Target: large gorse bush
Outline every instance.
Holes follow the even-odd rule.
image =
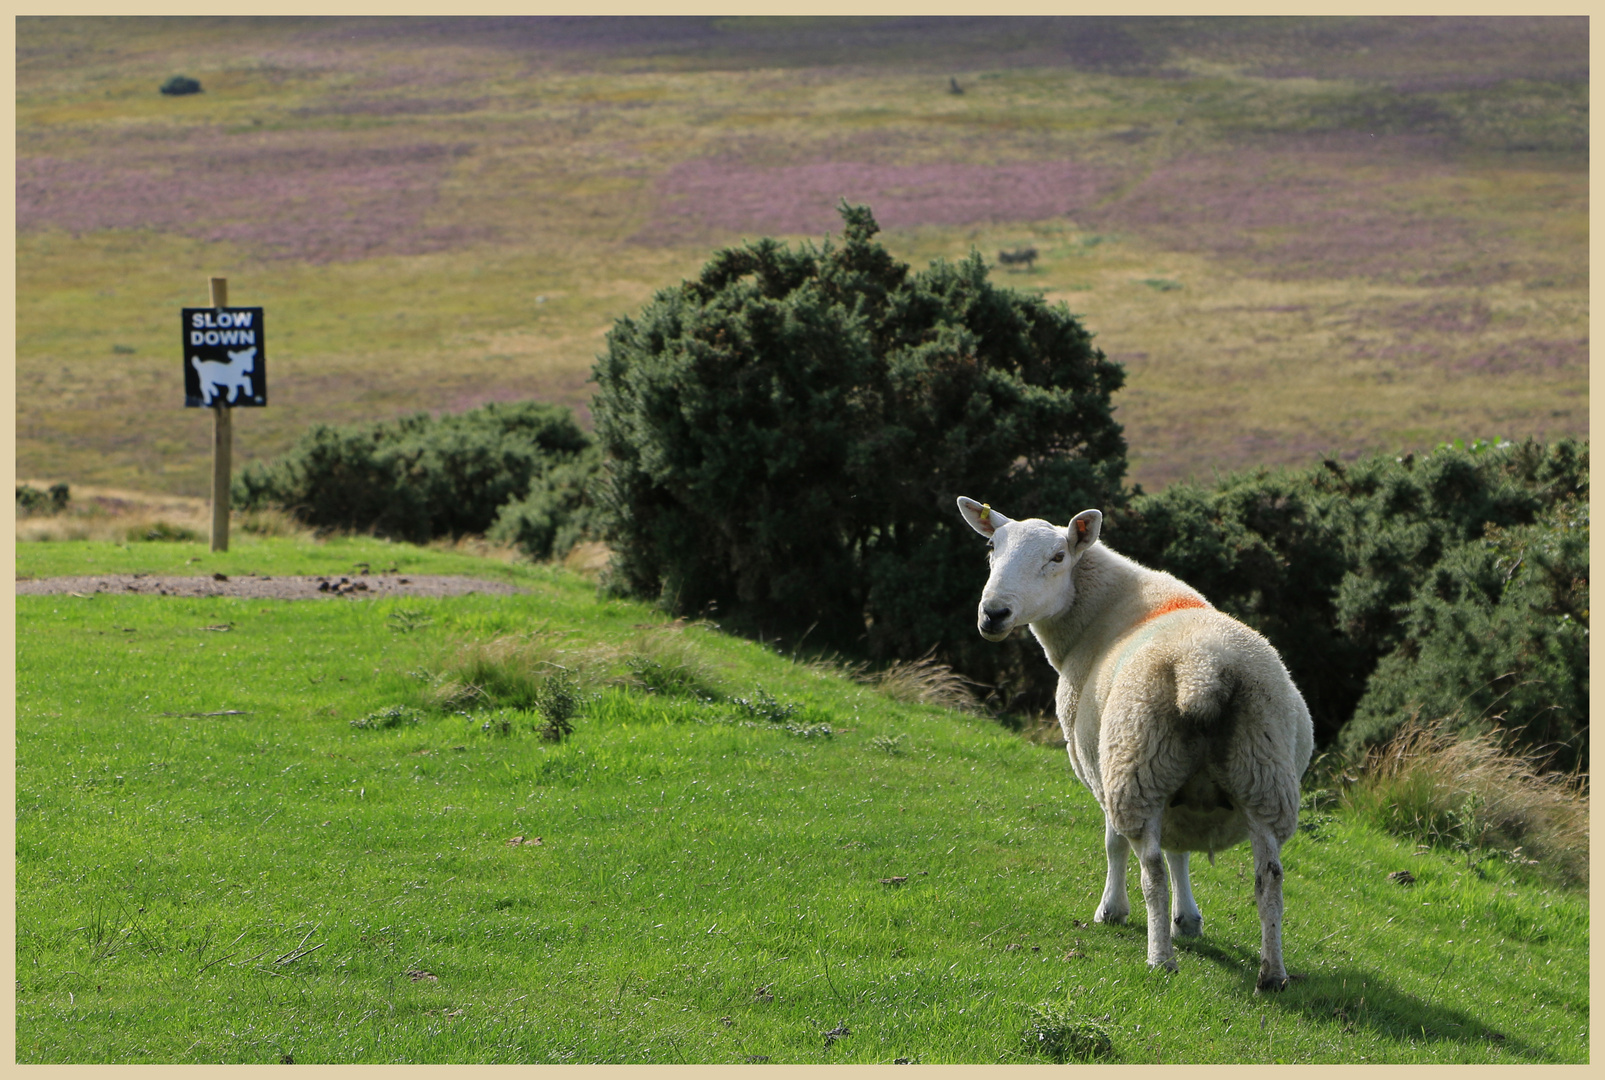
[[[593,407],[607,475],[603,510],[615,586],[688,614],[713,610],[739,625],[860,651],[875,657],[919,657],[934,645],[972,677],[1044,681],[1049,672],[1014,643],[1000,650],[975,636],[973,611],[985,568],[981,551],[953,508],[959,493],[984,498],[1018,516],[1065,514],[1120,502],[1126,448],[1109,400],[1124,378],[1065,307],[992,285],[980,256],[913,272],[873,239],[878,229],[869,209],[843,205],[843,240],[794,248],[766,239],[718,252],[696,279],[662,291],[636,317],[619,319],[594,372],[599,388]]]

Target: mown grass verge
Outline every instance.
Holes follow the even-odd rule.
[[[1233,850],[1195,872],[1207,936],[1183,947],[1178,976],[1147,973],[1139,903],[1130,927],[1088,926],[1102,880],[1101,818],[1063,760],[975,715],[903,703],[822,663],[806,665],[703,625],[669,624],[646,606],[596,599],[591,584],[563,572],[367,541],[259,540],[228,553],[236,572],[346,572],[382,548],[421,573],[478,568],[527,587],[518,597],[289,601],[100,596],[18,597],[17,1048],[18,1061],[254,1061],[965,1062],[1075,1060],[1078,1053],[1115,1061],[1587,1061],[1587,896],[1542,884],[1518,865],[1413,847],[1345,813],[1312,815],[1285,851],[1288,965],[1301,978],[1283,995],[1253,994],[1258,931],[1247,851]],[[542,738],[535,709],[429,702],[427,691],[497,641],[538,643],[546,660],[574,668],[583,701],[567,738]],[[157,573],[203,553],[205,545],[63,543],[24,546],[18,572],[65,573],[91,559]],[[397,723],[352,724],[393,708]]]

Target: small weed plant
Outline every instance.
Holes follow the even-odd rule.
[[[1031,1008],[1022,1040],[1029,1052],[1045,1057],[1057,1063],[1087,1062],[1114,1057],[1114,1048],[1108,1018],[1098,1019],[1078,1015],[1066,1006],[1043,1003]]]
[[[875,735],[868,741],[867,745],[870,750],[895,756],[901,756],[909,751],[909,739],[907,733],[900,732],[895,735]]]
[[[354,729],[383,730],[419,724],[424,716],[416,709],[400,705],[396,705],[369,714],[349,723]]]
[[[783,703],[767,690],[760,686],[753,691],[750,697],[740,697],[733,699],[735,704],[753,718],[765,720],[771,723],[785,723],[799,711],[799,706],[793,703]]]
[[[566,672],[557,672],[546,677],[537,690],[535,702],[536,708],[543,721],[540,731],[541,737],[551,742],[559,742],[574,732],[573,718],[582,706],[582,698],[576,681]]]

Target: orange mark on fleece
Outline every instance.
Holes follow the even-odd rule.
[[[1209,607],[1206,603],[1194,597],[1180,596],[1165,601],[1152,610],[1139,621],[1139,625],[1164,615],[1181,610]]]

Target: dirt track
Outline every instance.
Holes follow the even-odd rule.
[[[510,595],[523,591],[507,583],[463,576],[416,575],[294,576],[163,576],[143,574],[108,574],[19,580],[16,584],[16,595],[70,594],[84,596],[103,593],[206,597],[222,596],[258,599],[361,599],[394,596],[440,597],[474,594]]]

